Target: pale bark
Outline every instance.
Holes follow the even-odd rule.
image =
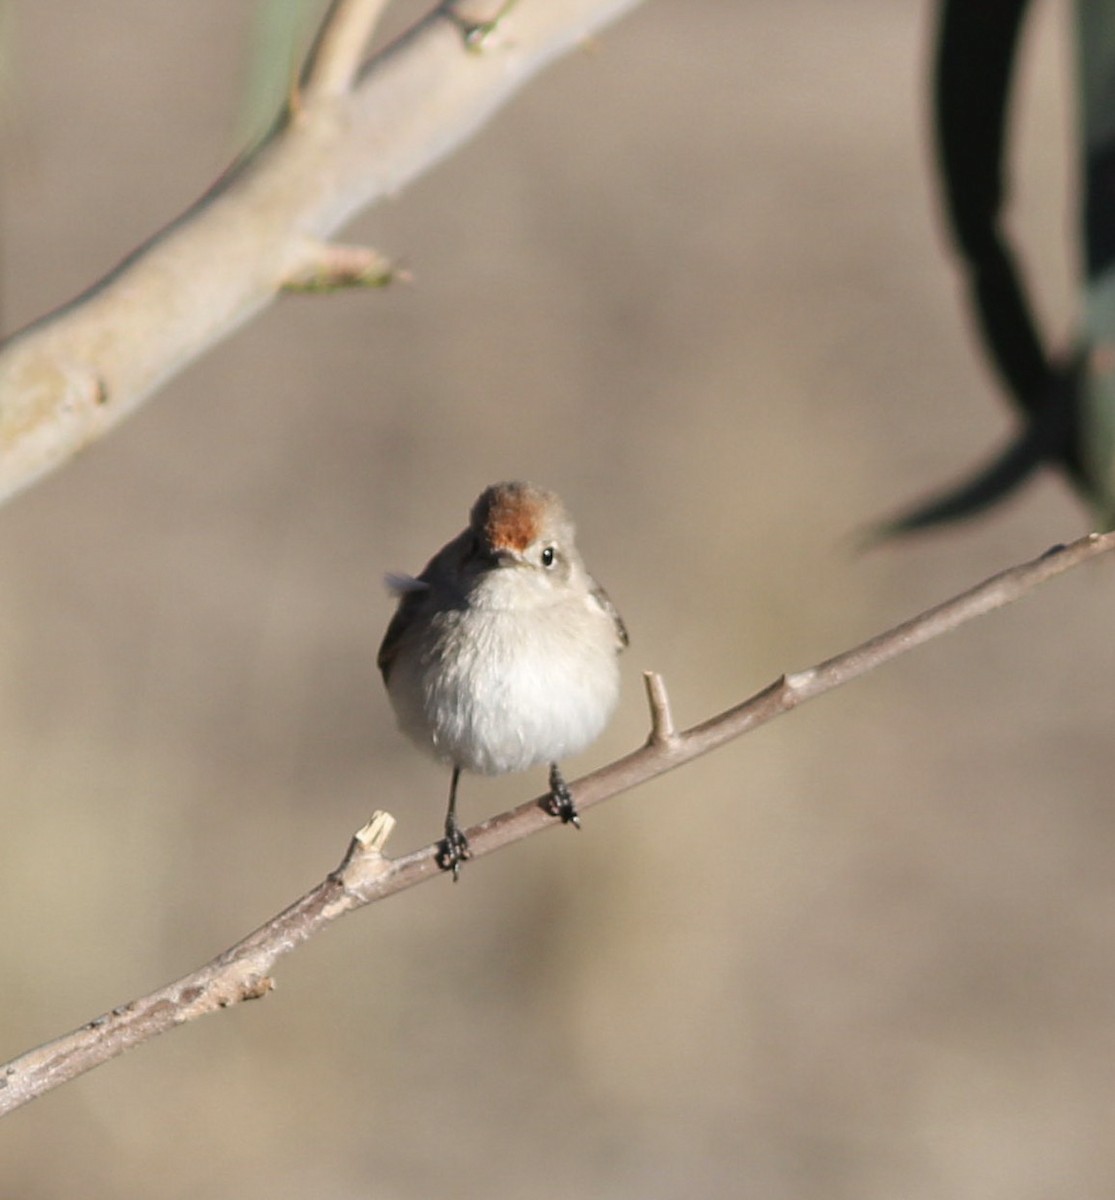
[[[440,5],[405,35],[364,64],[361,54],[384,0],[334,0],[289,107],[265,142],[231,169],[204,197],[82,295],[9,339],[0,349],[0,501],[62,464],[129,414],[173,375],[265,308],[284,288],[319,289],[386,282],[391,268],[370,249],[330,245],[326,240],[359,211],[399,190],[470,136],[531,76],[640,0],[465,0]]]

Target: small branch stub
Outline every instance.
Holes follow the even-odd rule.
[[[662,676],[654,672],[648,671],[643,674],[651,718],[651,730],[647,745],[658,746],[668,745],[677,742],[677,735],[665,682]]]
[[[383,849],[396,824],[395,818],[387,813],[377,810],[368,822],[354,834],[344,858],[332,876],[341,886],[347,895],[356,899],[362,899],[370,887],[380,880],[391,868],[390,860],[384,856]]]
[[[409,282],[409,275],[393,266],[389,260],[371,248],[355,245],[323,243],[314,243],[306,260],[291,271],[281,284],[285,291],[299,293],[324,293],[355,287],[383,287],[395,281]]]
[[[247,1001],[261,999],[274,989],[274,979],[270,976],[264,975],[246,984],[243,989],[241,999]]]
[[[376,811],[370,820],[355,833],[354,839],[360,846],[365,853],[382,853],[384,846],[391,835],[397,823],[395,818],[391,814],[381,811]]]
[[[494,15],[486,18],[477,17],[455,9],[450,10],[448,14],[461,31],[465,47],[471,52],[480,53],[489,48],[489,41],[503,20],[515,5],[518,0],[505,0],[498,7]]]

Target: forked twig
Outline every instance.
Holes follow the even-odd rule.
[[[171,377],[289,290],[318,292],[356,286],[378,286],[400,276],[375,250],[332,243],[335,232],[361,210],[386,196],[392,196],[474,133],[512,94],[543,67],[636,5],[641,0],[442,0],[408,31],[366,60],[367,43],[387,0],[333,0],[309,54],[291,102],[264,140],[235,164],[198,200],[85,292],[0,344],[0,502],[61,466],[129,416]]]

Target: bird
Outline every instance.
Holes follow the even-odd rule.
[[[462,772],[493,776],[549,764],[549,793],[543,805],[550,814],[579,828],[579,816],[558,763],[586,749],[602,732],[618,704],[620,685],[618,655],[630,642],[625,624],[607,593],[587,570],[575,544],[575,526],[558,494],[528,482],[510,481],[487,486],[470,509],[468,526],[433,556],[418,576],[389,574],[386,583],[399,600],[376,657],[400,729],[423,750],[451,767],[448,807],[436,861],[456,879],[470,849],[457,819],[457,791]]]

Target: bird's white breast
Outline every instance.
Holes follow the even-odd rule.
[[[580,597],[542,610],[515,611],[473,607],[443,612],[429,624],[419,644],[397,662],[388,686],[402,728],[413,740],[440,758],[471,772],[498,774],[565,759],[580,752],[599,736],[615,708],[620,688],[614,622],[591,598]]]

